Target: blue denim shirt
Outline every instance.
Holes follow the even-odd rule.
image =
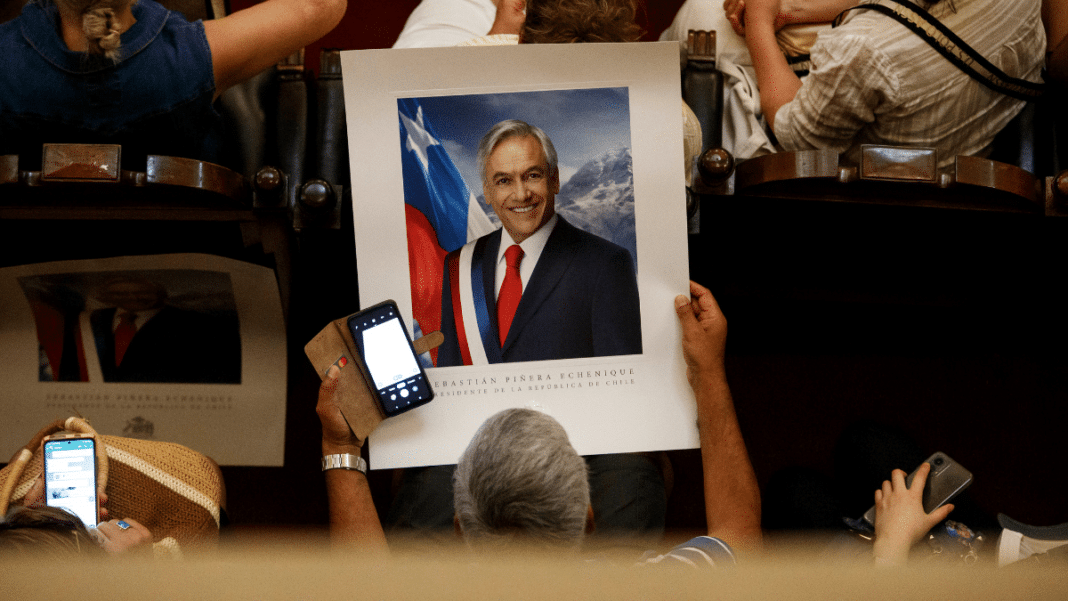
[[[68,50],[60,34],[58,10],[49,0],[33,0],[25,6],[20,16],[0,26],[0,154],[20,154],[23,168],[39,168],[42,142],[85,142],[122,144],[123,167],[129,169],[143,169],[145,154],[180,156],[218,162],[222,136],[222,118],[212,105],[215,88],[211,54],[201,21],[190,23],[178,13],[169,11],[151,0],[139,0],[132,8],[136,23],[122,35],[121,58],[114,62],[106,58]]]

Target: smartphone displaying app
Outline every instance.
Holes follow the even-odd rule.
[[[368,380],[376,390],[378,398],[385,414],[390,417],[430,402],[434,396],[425,373],[419,363],[409,336],[394,301],[387,301],[357,313],[349,318],[348,323]]]
[[[66,439],[47,440],[44,443],[44,470],[46,505],[63,508],[79,517],[87,527],[97,526],[98,508],[96,488],[96,466],[95,441],[91,438],[70,438]]]

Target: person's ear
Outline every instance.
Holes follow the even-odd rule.
[[[459,521],[458,515],[454,513],[453,520],[454,530],[457,537],[461,539],[463,538],[463,531]]]
[[[587,518],[586,516],[585,534],[588,536],[593,534],[596,528],[595,525],[595,518],[594,511],[592,505],[588,505]]]

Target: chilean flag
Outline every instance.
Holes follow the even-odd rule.
[[[464,181],[455,165],[440,142],[434,128],[427,122],[418,99],[398,99],[407,238],[413,310],[417,331],[430,333],[440,329],[443,262],[447,253],[495,229]],[[431,355],[436,359],[436,349]]]

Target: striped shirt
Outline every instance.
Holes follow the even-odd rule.
[[[704,569],[716,567],[728,567],[736,565],[736,558],[730,547],[720,539],[707,536],[699,536],[675,547],[665,554],[657,555],[653,551],[649,552],[639,560],[637,566],[649,566],[653,565],[685,567],[689,568]]]
[[[1025,102],[992,91],[956,67],[920,37],[890,17],[871,10],[856,9],[849,12],[840,26],[821,32],[811,51],[812,70],[793,100],[776,111],[774,132],[784,150],[830,148],[846,154],[847,161],[858,162],[860,144],[884,144],[937,147],[940,169],[950,166],[956,155],[985,155],[994,137],[1023,107]],[[1039,82],[1046,40],[1040,17],[1040,0],[954,0],[955,13],[943,1],[929,11],[985,58],[1011,76]]]

